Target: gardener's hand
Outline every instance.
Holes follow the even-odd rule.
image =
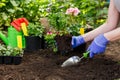
[[[87,51],[91,52],[89,54],[90,58],[93,58],[94,56],[94,55],[102,53],[104,53],[107,45],[109,41],[105,38],[103,34],[100,34],[100,35],[96,37],[88,48]]]
[[[85,41],[83,37],[81,36],[72,36],[72,42],[71,40],[72,48],[74,48],[80,45],[85,43]]]

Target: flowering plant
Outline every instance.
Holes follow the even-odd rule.
[[[67,14],[68,15],[67,20],[68,18],[67,23],[67,25],[70,27],[67,28],[70,34],[77,34],[78,30],[79,30],[80,26],[78,26],[80,23],[78,19],[79,19],[78,15],[80,12],[80,10],[79,9],[75,7],[76,8],[69,8],[67,9],[65,14]],[[76,27],[76,25],[77,25],[77,26]]]
[[[69,15],[68,18],[68,23],[70,27],[71,24],[75,24],[79,21],[77,21],[77,16],[80,12],[80,10],[79,9],[75,7],[76,8],[69,8],[67,9],[65,14]]]
[[[66,10],[66,14],[69,14],[73,16],[77,16],[80,12],[80,10],[79,9],[75,7],[76,8],[69,8]]]
[[[48,31],[46,35],[44,35],[45,39],[46,44],[47,42],[47,47],[50,48],[52,48],[55,53],[57,50],[56,46],[56,42],[54,38],[55,38],[56,34],[51,32],[50,30],[49,33]]]

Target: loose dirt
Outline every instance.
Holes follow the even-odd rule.
[[[119,79],[120,80],[120,45],[120,41],[117,41],[109,44],[105,53],[105,54],[95,56],[93,59],[83,59],[78,65],[74,66],[66,67],[67,68],[62,68],[61,65],[65,60],[74,55],[82,56],[81,55],[83,54],[79,52],[70,52],[66,55],[65,55],[58,53],[54,53],[51,49],[37,50],[39,51],[29,52],[25,52],[21,64],[17,65],[10,65],[0,64],[0,80],[115,80]]]

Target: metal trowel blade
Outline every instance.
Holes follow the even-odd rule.
[[[65,67],[69,66],[76,65],[80,62],[81,58],[80,60],[79,56],[73,56],[69,58],[64,62],[63,63],[61,66],[61,67]]]

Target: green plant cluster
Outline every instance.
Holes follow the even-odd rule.
[[[39,21],[39,19],[43,17],[47,17],[49,21],[51,29],[55,29],[57,33],[58,32],[63,34],[69,33],[73,35],[79,35],[79,29],[82,27],[86,28],[86,25],[94,26],[92,27],[95,28],[99,26],[100,25],[105,22],[107,15],[108,4],[107,4],[106,0],[1,0],[0,3],[0,29],[3,27],[8,27],[13,20],[22,17],[24,17],[30,22],[27,28],[28,30],[28,35],[35,36],[33,35],[42,37],[42,35],[44,35],[44,29],[41,25]],[[67,9],[71,7],[72,8],[73,8],[77,7],[80,11],[79,15],[75,16],[76,17],[70,16],[65,14]],[[54,35],[47,35],[45,34],[46,35],[46,39],[49,44],[53,45],[53,42],[55,43],[56,42],[52,41],[54,39],[53,36]],[[51,42],[49,42],[49,38],[50,40]]]
[[[22,17],[24,17],[28,19],[28,21],[33,22],[38,22],[40,17],[44,15],[45,13],[46,15],[45,10],[45,8],[42,8],[46,6],[41,6],[45,4],[46,5],[48,4],[48,0],[1,0],[0,3],[0,19],[1,17],[0,22],[0,26],[10,26],[10,23],[15,19]]]
[[[51,26],[52,27],[57,31],[59,32],[64,31],[64,33],[67,29],[67,24],[66,23],[67,19],[65,13],[61,12],[56,12],[58,13],[52,13],[47,17],[49,17],[49,21]]]
[[[81,11],[81,14],[79,15],[80,19],[81,21],[82,19],[81,24],[81,25],[85,25],[88,24],[92,26],[94,26],[94,28],[98,27],[100,25],[105,22],[106,18],[107,18],[108,4],[106,1],[107,0],[74,0],[73,3],[76,1],[77,3],[73,6],[77,6]]]
[[[98,27],[99,26],[104,23],[107,17],[107,15],[108,3],[106,1],[96,0],[55,0],[55,1],[53,4],[52,2],[50,6],[49,4],[49,9],[48,16],[47,16],[49,19],[51,27],[55,28],[57,31],[61,31],[61,30],[65,32],[66,33],[70,33],[75,31],[76,30],[76,32],[71,34],[75,34],[79,32],[78,30],[79,30],[78,28],[82,27],[86,28],[86,25],[89,25],[93,27],[94,28]],[[80,14],[77,16],[73,17],[74,19],[74,24],[71,20],[71,16],[65,14],[66,10],[71,7],[72,7],[74,7],[72,8],[76,7],[80,10]],[[74,26],[77,25],[77,28]],[[72,31],[73,29],[74,31]]]
[[[18,48],[16,47],[17,48],[12,48],[12,47],[1,44],[0,45],[0,56],[21,56],[22,57],[24,52],[23,49]]]
[[[48,34],[44,35],[45,43],[46,43],[48,48],[52,48],[55,53],[57,51],[56,42],[54,38],[55,38],[56,34],[52,33],[50,34]]]
[[[38,22],[41,16],[42,17],[49,17],[50,19],[51,25],[55,27],[57,29],[63,29],[64,26],[64,29],[67,24],[65,24],[66,22],[66,16],[62,13],[65,13],[66,9],[68,9],[70,7],[75,7],[79,8],[81,12],[77,19],[78,23],[82,25],[84,25],[89,24],[89,25],[97,27],[98,26],[104,22],[107,16],[107,7],[109,6],[106,6],[107,2],[106,1],[96,0],[49,0],[51,1],[47,0],[1,0],[0,5],[0,18],[1,18],[0,22],[0,26],[10,26],[10,24],[13,20],[17,18],[24,17],[28,19],[28,21],[33,22]],[[60,28],[61,27],[63,28]]]
[[[44,28],[41,24],[36,22],[37,23],[29,23],[28,27],[27,28],[29,37],[30,36],[37,36],[42,37],[44,32]]]

